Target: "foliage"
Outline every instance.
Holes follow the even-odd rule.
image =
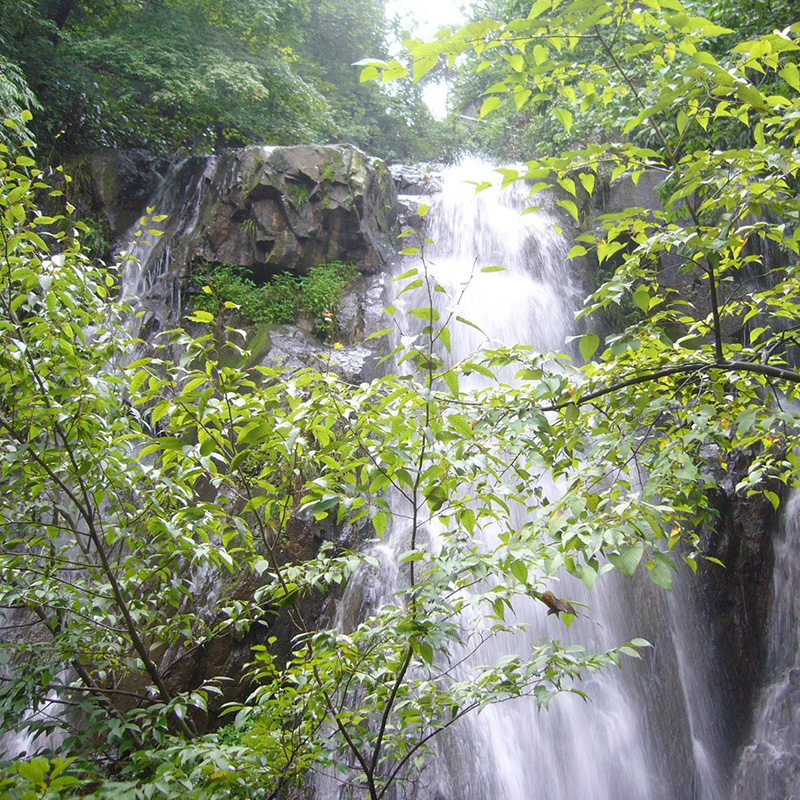
[[[316,119],[326,115],[325,101],[294,73],[287,55],[271,40],[272,26],[254,19],[255,29],[238,32],[219,25],[235,26],[237,18],[222,6],[223,17],[201,12],[189,2],[190,9],[150,4],[119,20],[106,31],[92,31],[91,37],[75,36],[61,44],[57,53],[61,75],[70,82],[69,95],[53,101],[62,103],[75,102],[73,85],[95,85],[93,93],[84,97],[96,122],[84,134],[103,146],[146,147],[169,152],[182,147],[205,151],[222,145],[258,141],[294,143],[313,138],[317,134]]]
[[[234,304],[236,313],[255,324],[276,324],[293,322],[297,311],[299,286],[296,278],[288,273],[274,277],[265,286],[260,287],[249,277],[250,269],[229,265],[218,265],[194,274],[191,279],[192,286],[201,291],[193,297],[192,303],[194,308],[208,311],[216,317],[226,309],[226,304]]]
[[[27,127],[32,118],[31,109],[39,108],[36,99],[28,87],[23,76],[17,67],[9,62],[0,55],[0,117],[7,122],[0,130],[0,141],[8,146],[32,146],[31,133]]]
[[[316,333],[324,339],[334,338],[338,331],[336,319],[338,307],[345,289],[359,274],[353,265],[336,261],[316,265],[300,278],[289,272],[279,273],[260,286],[248,276],[251,270],[231,265],[218,265],[195,274],[191,280],[192,285],[201,291],[193,297],[193,307],[218,316],[227,309],[236,311],[237,315],[254,324],[280,324],[294,322],[299,310],[311,319]]]
[[[517,526],[514,505],[536,508],[538,493],[519,493],[520,480],[531,483],[535,468],[514,429],[466,411],[455,413],[438,383],[453,385],[457,371],[486,370],[480,361],[445,368],[452,314],[440,324],[431,304],[411,312],[428,323],[405,357],[410,373],[352,386],[326,371],[303,370],[290,375],[272,369],[223,366],[243,359],[240,331],[220,326],[210,312],[196,308],[188,320],[208,330],[196,339],[174,330],[153,357],[144,357],[121,325],[127,310],[110,301],[114,275],[92,265],[56,218],[39,214],[32,192],[48,190],[30,158],[9,156],[0,161],[2,220],[0,436],[0,517],[5,533],[0,559],[0,603],[13,617],[0,648],[10,676],[0,691],[2,728],[56,736],[57,759],[18,761],[3,773],[3,791],[11,798],[33,785],[60,796],[173,797],[177,785],[191,797],[275,797],[305,781],[309,769],[355,768],[350,778],[376,800],[423,757],[431,739],[465,714],[499,700],[531,694],[544,706],[558,690],[578,691],[577,676],[616,663],[642,641],[598,655],[544,640],[526,654],[452,674],[451,665],[495,636],[519,627],[505,613],[520,598],[538,598],[563,559],[558,544],[540,539],[544,515]],[[375,559],[324,546],[308,561],[290,559],[289,521],[326,519],[401,537],[407,579],[396,598],[345,630],[315,630],[303,603],[317,592],[338,592],[358,570],[381,568]],[[249,700],[231,707],[239,736],[197,733],[202,720],[217,721],[224,682],[173,684],[174,665],[221,636],[257,634]],[[319,309],[348,271],[332,264],[317,279],[313,303]],[[269,628],[276,614],[287,615],[297,634],[287,661]],[[485,630],[461,626],[457,619],[468,607],[485,613]],[[239,599],[235,588],[248,579],[260,587],[249,601]],[[503,532],[495,549],[481,543],[484,528]],[[421,281],[434,289],[428,276],[408,275],[409,292]],[[205,593],[209,607],[199,614],[190,600]],[[223,586],[219,594],[205,591],[206,580]],[[508,469],[509,447],[520,453]],[[425,546],[435,530],[438,547]]]
[[[597,546],[627,574],[643,562],[656,582],[669,587],[672,560],[668,552],[710,514],[705,491],[715,484],[715,469],[726,469],[730,452],[745,449],[752,457],[749,473],[736,486],[741,492],[763,492],[778,506],[770,479],[797,484],[797,421],[788,404],[797,396],[798,375],[788,363],[798,316],[796,279],[800,210],[796,194],[799,92],[797,27],[738,44],[723,58],[714,57],[706,43],[730,31],[688,12],[676,0],[649,0],[639,5],[539,0],[524,18],[475,22],[430,44],[410,43],[413,75],[419,77],[443,56],[451,62],[468,52],[503,78],[488,89],[480,113],[485,117],[502,107],[543,106],[569,132],[576,117],[594,107],[613,110],[622,133],[612,141],[527,162],[522,170],[501,170],[505,181],[531,180],[531,192],[556,191],[556,203],[579,224],[582,199],[593,194],[602,170],[610,171],[610,182],[637,180],[647,171],[659,170],[664,177],[664,210],[632,208],[599,217],[597,230],[579,234],[569,257],[593,256],[601,264],[617,264],[614,273],[587,302],[582,317],[628,299],[645,314],[642,320],[608,339],[603,349],[598,334],[588,332],[579,343],[586,365],[575,377],[554,373],[534,397],[542,411],[558,411],[568,423],[578,449],[580,469],[567,472],[558,527]],[[704,279],[708,292],[693,304],[670,286],[669,268]],[[742,127],[752,144],[748,149],[717,150],[719,125]],[[642,504],[635,520],[597,522],[597,512]],[[524,414],[532,399],[523,389],[517,399],[504,395],[503,413]],[[779,75],[781,94],[764,94],[758,86],[766,73]],[[760,243],[777,244],[781,260],[767,264]],[[655,150],[626,139],[627,134],[656,143]],[[580,53],[597,52],[597,60],[586,66]],[[696,553],[682,556],[696,570]],[[567,567],[582,576],[586,565]],[[365,69],[387,70],[376,61]],[[704,137],[709,149],[695,149]]]
[[[459,146],[464,151],[478,153],[500,161],[526,160],[532,156],[555,155],[566,149],[618,137],[620,121],[635,115],[630,96],[597,90],[603,101],[574,103],[568,107],[572,117],[568,127],[552,113],[560,100],[540,86],[533,90],[534,101],[524,94],[521,86],[513,102],[505,103],[485,115],[481,113],[481,99],[495,92],[507,71],[508,61],[484,58],[477,50],[462,53],[463,63],[452,70],[454,77],[451,104],[456,110],[451,116],[452,123],[458,127]],[[723,55],[735,45],[765,31],[782,30],[796,21],[794,3],[775,0],[770,2],[733,0],[692,0],[685,4],[690,13],[702,15],[720,26],[731,29],[725,37],[708,41],[706,46],[713,54]],[[569,47],[575,73],[582,73],[587,84],[594,83],[593,66],[607,57],[596,38],[580,35]],[[469,23],[478,27],[488,19],[510,20],[526,16],[532,4],[513,0],[494,0],[475,5]],[[732,147],[736,141],[742,148],[747,145],[740,126],[723,124],[717,119],[715,147]],[[544,41],[525,46],[528,63],[541,60],[548,45]],[[643,144],[658,146],[648,128],[641,128],[629,133]],[[650,76],[629,69],[630,76],[638,86],[646,87]],[[708,139],[692,142],[690,130],[685,143],[702,148],[708,146]],[[761,79],[762,89],[773,79],[768,71]]]
[[[337,312],[344,290],[358,275],[356,268],[350,264],[334,261],[312,267],[307,274],[301,278],[300,285],[302,294],[301,309],[314,320],[315,331],[325,339],[335,336],[338,331]]]
[[[387,33],[382,0],[308,2],[304,0],[177,0],[155,3],[55,0],[51,4],[22,1],[0,7],[0,55],[6,76],[0,84],[0,104],[9,95],[30,109],[34,93],[44,110],[36,119],[37,139],[62,154],[82,153],[101,147],[144,147],[159,152],[208,152],[219,148],[257,143],[292,144],[303,142],[348,141],[385,157],[412,158],[424,151],[434,124],[416,89],[399,98],[377,87],[359,85],[358,71],[349,66],[364,52],[384,51]]]
[[[713,517],[706,494],[737,453],[748,453],[750,466],[736,488],[780,504],[774,483],[798,484],[798,423],[789,405],[800,393],[800,376],[790,363],[798,324],[800,82],[798,28],[740,43],[718,56],[708,43],[726,31],[669,0],[611,4],[597,0],[537,0],[523,17],[476,23],[410,48],[414,77],[470,52],[499,73],[480,113],[540,103],[568,132],[581,109],[614,109],[620,136],[501,172],[506,181],[532,180],[532,195],[547,188],[579,233],[571,257],[592,256],[615,271],[587,302],[584,317],[628,298],[642,318],[604,342],[591,331],[577,341],[584,364],[525,347],[487,348],[455,364],[450,355],[451,329],[470,324],[428,269],[424,239],[403,251],[420,260],[395,281],[406,310],[384,334],[412,319],[393,353],[398,374],[355,386],[328,372],[238,368],[221,351],[243,356],[240,333],[198,308],[188,318],[206,331],[196,339],[174,330],[153,357],[140,358],[118,323],[124,311],[109,303],[105,274],[88,263],[75,239],[49,233],[54,221],[37,213],[32,192],[43,182],[27,156],[3,158],[0,374],[0,517],[6,533],[0,557],[0,600],[38,633],[4,642],[3,651],[24,668],[2,686],[3,729],[66,730],[57,756],[78,759],[69,770],[93,797],[166,797],[279,797],[317,769],[377,800],[423,763],[437,734],[487,704],[530,695],[543,707],[560,691],[581,692],[580,676],[639,653],[641,639],[597,655],[546,638],[522,653],[481,665],[485,644],[524,625],[512,611],[540,602],[561,611],[552,624],[570,624],[573,606],[549,593],[565,571],[592,587],[604,572],[642,573],[666,589],[679,559],[697,569],[697,526]],[[385,603],[334,630],[315,630],[303,603],[319,591],[333,596],[383,564],[330,546],[302,562],[288,557],[289,520],[352,526],[392,539],[400,551],[398,589]],[[188,689],[169,685],[170,659],[225,633],[268,630],[254,649],[251,697],[229,706],[238,735],[196,732],[205,710],[216,723],[214,682]],[[592,221],[580,216],[605,169],[612,184],[657,169],[666,176],[663,210],[633,208]],[[208,616],[189,613],[189,582],[225,569],[259,583],[252,603],[224,590]],[[52,775],[51,762],[22,762],[4,775],[13,787]],[[703,279],[706,291],[690,299],[669,285],[670,269]],[[296,630],[289,657],[282,656],[269,625],[281,613]],[[749,148],[719,148],[720,126],[738,125],[750,140]],[[374,60],[364,77],[401,76],[404,65]],[[54,701],[74,709],[78,717],[45,715]],[[780,92],[759,88],[764,74],[773,75]],[[763,243],[776,247],[781,259],[767,263]],[[475,374],[487,380],[483,389],[466,388]]]

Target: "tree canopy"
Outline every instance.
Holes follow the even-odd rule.
[[[425,140],[435,140],[434,123],[415,91],[391,95],[375,86],[360,86],[352,63],[366,52],[385,53],[388,27],[381,0],[309,3],[305,0],[253,0],[247,3],[192,0],[110,3],[99,0],[67,0],[49,3],[24,0],[0,8],[0,54],[8,63],[8,87],[25,85],[43,108],[35,123],[39,141],[66,154],[83,153],[99,147],[145,147],[159,152],[208,151],[221,147],[258,143],[287,144],[314,141],[348,141],[385,157],[410,159],[426,152]]]

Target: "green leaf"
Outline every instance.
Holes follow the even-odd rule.
[[[528,569],[526,564],[519,560],[513,560],[510,565],[510,570],[513,576],[520,582],[527,585],[528,577]]]
[[[439,320],[440,315],[438,310],[430,306],[422,306],[424,307],[415,308],[408,311],[409,315],[427,322],[435,322]]]
[[[580,338],[579,348],[584,361],[588,363],[600,345],[600,337],[594,333],[588,333]]]
[[[433,663],[434,652],[432,647],[428,642],[416,640],[412,640],[412,647],[417,654],[429,665]]]
[[[450,370],[443,374],[443,379],[453,396],[457,398],[460,397],[458,376],[454,371]]]
[[[780,499],[778,495],[774,492],[769,490],[764,490],[764,496],[769,500],[773,507],[776,512],[779,507],[780,503]]]
[[[555,202],[559,205],[566,209],[575,220],[576,222],[580,222],[578,208],[575,202],[565,199],[560,199]]]
[[[592,195],[594,190],[595,184],[596,179],[594,173],[580,173],[579,179],[585,190],[587,194]]]
[[[388,520],[386,513],[382,512],[377,512],[372,518],[372,524],[379,538],[382,538],[386,529]]]
[[[492,96],[483,101],[479,114],[479,118],[483,118],[498,108],[499,108],[502,102],[498,96]]]
[[[419,270],[417,267],[413,267],[408,270],[404,272],[400,275],[392,279],[392,282],[399,282],[404,280],[410,277],[413,277],[419,274]]]
[[[19,761],[16,765],[17,770],[21,776],[32,783],[40,784],[49,771],[49,763],[47,759],[42,757],[38,757],[27,761]]]
[[[413,83],[416,83],[436,66],[438,62],[438,56],[434,54],[430,55],[414,56],[412,66]],[[397,77],[403,77],[398,75]]]
[[[568,134],[571,130],[574,115],[569,110],[565,108],[556,108],[552,111],[554,115],[561,123]]]
[[[749,84],[739,84],[736,88],[736,93],[742,101],[759,110],[768,110],[768,104],[765,98],[757,88]]]
[[[780,77],[792,88],[797,91],[800,91],[800,71],[795,63],[788,63],[779,73]]]
[[[643,287],[638,287],[631,297],[635,305],[645,312],[649,311],[651,300],[648,290]]]
[[[386,328],[379,331],[373,333],[368,336],[367,340],[375,339],[384,337],[390,334],[394,333],[394,328]]]
[[[515,72],[520,73],[524,68],[524,57],[520,54],[515,54],[507,57],[508,62],[511,67]]]
[[[214,315],[209,312],[202,310],[196,310],[186,318],[191,322],[206,323],[213,323],[215,318]]]
[[[254,444],[266,440],[272,432],[272,424],[268,423],[260,423],[256,422],[250,424],[240,432],[237,440],[237,444],[242,445]]]
[[[608,558],[611,563],[624,574],[629,577],[633,576],[640,562],[644,552],[644,542],[638,541],[632,544],[622,548],[618,554],[608,553]]]
[[[668,556],[657,551],[654,555],[654,560],[647,565],[649,572],[650,579],[657,585],[667,591],[671,591],[672,585],[672,563]]]
[[[572,259],[586,255],[588,251],[584,246],[580,245],[576,245],[571,248],[568,254],[567,258]]]
[[[538,18],[543,12],[551,8],[553,0],[537,0],[532,6],[528,14],[528,19],[532,20]]]

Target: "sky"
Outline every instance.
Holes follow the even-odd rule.
[[[448,24],[463,22],[464,17],[460,10],[463,5],[469,5],[463,0],[386,0],[386,10],[388,18],[398,13],[404,18],[415,19],[415,34],[420,38],[431,38],[438,29]]]
[[[461,11],[461,7],[470,4],[465,0],[387,0],[386,5],[387,18],[399,13],[403,20],[408,20],[409,26],[415,36],[422,39],[432,38],[439,29],[446,25],[457,25],[464,22],[464,16]],[[446,111],[447,85],[443,82],[427,85],[424,91],[424,98],[434,116],[440,119],[444,118]]]

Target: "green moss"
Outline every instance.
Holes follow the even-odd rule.
[[[285,193],[289,198],[295,207],[299,208],[305,204],[308,200],[310,191],[306,183],[302,182],[288,181],[286,183]]]

